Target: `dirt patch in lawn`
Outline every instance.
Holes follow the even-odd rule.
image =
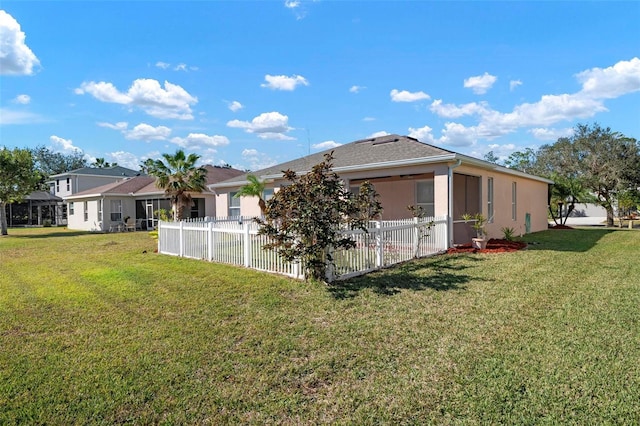
[[[461,245],[448,249],[448,253],[452,254],[457,253],[497,253],[512,252],[524,249],[528,245],[524,242],[514,241],[509,241],[502,239],[490,239],[487,244],[486,248],[481,250],[472,247],[470,243],[468,244]]]

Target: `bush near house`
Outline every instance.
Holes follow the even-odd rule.
[[[469,423],[474,424],[629,424],[637,420],[640,395],[640,328],[637,321],[640,302],[640,262],[640,231],[601,229],[552,230],[527,236],[529,249],[510,254],[437,256],[330,286],[295,281],[245,269],[153,254],[154,241],[132,233],[90,235],[56,228],[14,229],[0,244],[0,424],[268,424],[373,424]]]

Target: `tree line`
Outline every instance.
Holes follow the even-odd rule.
[[[577,124],[571,137],[560,137],[555,143],[543,145],[537,149],[530,148],[512,153],[506,160],[501,161],[491,152],[484,156],[485,160],[527,173],[547,178],[554,181],[550,193],[549,212],[556,223],[564,224],[577,204],[592,203],[602,206],[607,211],[607,226],[614,226],[614,209],[621,215],[640,207],[640,143],[635,139],[596,124],[591,125],[585,124]]]

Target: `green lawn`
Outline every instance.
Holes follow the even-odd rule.
[[[640,420],[640,231],[595,229],[555,230],[526,236],[530,249],[512,254],[437,256],[331,286],[300,282],[239,268],[153,254],[154,242],[146,233],[90,235],[51,228],[22,230],[12,229],[0,242],[0,424],[321,424],[453,424],[637,424]]]

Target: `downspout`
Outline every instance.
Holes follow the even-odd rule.
[[[453,221],[453,170],[461,165],[462,161],[461,159],[458,159],[456,163],[448,166],[448,248],[452,248],[454,244]]]

